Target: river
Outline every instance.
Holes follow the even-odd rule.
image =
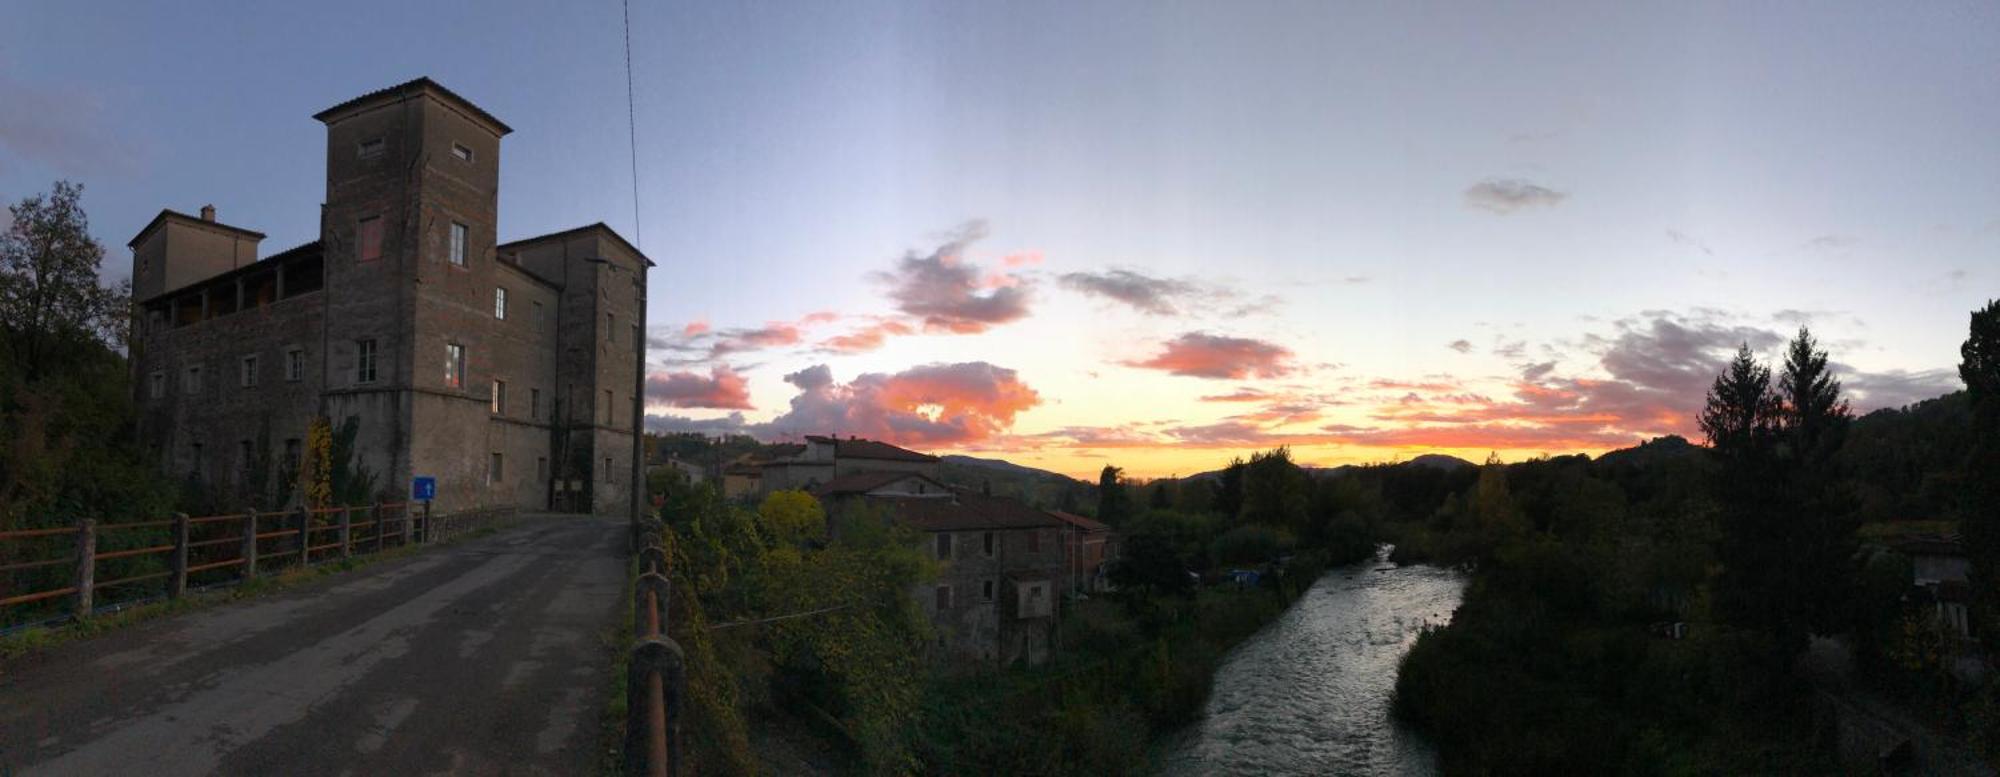
[[[1400,566],[1379,560],[1331,570],[1278,619],[1233,650],[1220,667],[1202,719],[1168,740],[1157,755],[1160,773],[1167,775],[1434,775],[1435,755],[1427,743],[1393,718],[1390,708],[1398,664],[1424,625],[1447,623],[1463,595],[1465,580],[1458,572],[1426,566]]]

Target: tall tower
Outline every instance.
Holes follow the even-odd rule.
[[[493,316],[500,139],[512,130],[488,113],[425,77],[351,99],[313,116],[327,126],[327,188],[321,216],[327,296],[322,356],[327,377],[321,410],[338,427],[347,417],[362,419],[355,447],[360,460],[391,491],[415,473],[438,477],[441,491],[473,488],[484,476],[483,443],[460,438],[479,435],[487,425],[490,381],[484,337]]]

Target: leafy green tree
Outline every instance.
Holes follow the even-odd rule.
[[[129,316],[129,282],[107,287],[99,282],[98,271],[104,255],[103,246],[90,236],[88,220],[80,204],[82,186],[66,181],[57,181],[51,194],[30,196],[9,207],[13,222],[0,237],[0,326],[9,330],[13,362],[31,382],[41,377],[64,351],[82,343],[99,342],[115,349],[123,347]]]
[[[819,502],[806,492],[797,490],[780,490],[768,494],[759,505],[758,514],[765,538],[777,546],[797,546],[824,540],[827,535],[827,524],[825,512]]]
[[[1288,448],[1281,447],[1270,451],[1254,454],[1243,470],[1243,491],[1241,512],[1237,517],[1243,522],[1284,528],[1295,533],[1304,533],[1308,524],[1311,482],[1309,476],[1291,460]]]
[[[1240,516],[1245,496],[1244,486],[1246,464],[1239,458],[1235,458],[1219,475],[1214,484],[1213,508],[1226,519],[1233,520]]]

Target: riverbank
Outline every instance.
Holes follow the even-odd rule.
[[[1152,753],[1153,771],[1172,777],[1183,775],[1366,774],[1425,775],[1436,772],[1436,758],[1429,743],[1393,717],[1392,704],[1398,665],[1424,629],[1449,622],[1466,586],[1463,575],[1447,568],[1398,565],[1379,559],[1330,569],[1280,616],[1230,652],[1215,672],[1213,689],[1200,718],[1162,740]]]

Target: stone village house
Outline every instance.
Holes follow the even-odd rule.
[[[435,476],[439,503],[451,507],[500,506],[623,514],[634,508],[647,269],[654,263],[602,222],[502,244],[497,240],[500,139],[512,130],[477,106],[425,77],[342,102],[313,116],[326,126],[326,190],[319,239],[258,259],[260,232],[219,222],[211,206],[195,217],[165,209],[132,238],[134,322],[130,344],[142,438],[173,473],[242,493],[259,467],[294,483],[310,419],[357,420],[356,458],[391,499],[405,492],[413,475]]]
[[[1020,502],[949,486],[939,481],[939,458],[871,440],[812,436],[798,455],[764,463],[760,480],[766,492],[802,487],[820,500],[830,514],[858,502],[884,510],[892,520],[923,533],[919,550],[939,562],[940,576],[913,594],[936,630],[937,648],[944,657],[966,665],[1044,662],[1051,654],[1066,565],[1063,521]]]

